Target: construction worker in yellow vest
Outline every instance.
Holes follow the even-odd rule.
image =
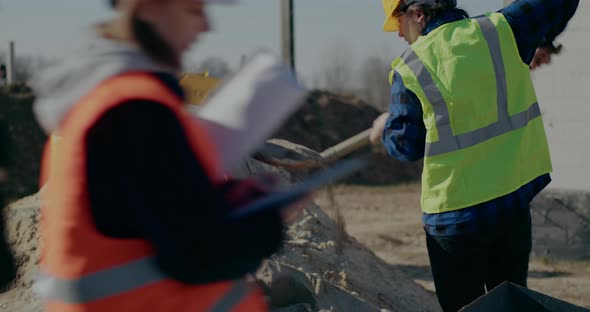
[[[393,64],[389,79],[392,84],[390,110],[375,120],[370,138],[374,144],[382,143],[391,155],[400,160],[413,161],[424,158],[421,199],[428,251],[438,299],[444,311],[457,311],[504,281],[526,286],[529,256],[531,249],[531,216],[528,203],[550,183],[551,161],[540,108],[530,76],[530,69],[549,63],[555,37],[563,31],[578,6],[578,0],[520,0],[498,12],[470,18],[466,12],[456,7],[456,0],[382,0],[385,13],[384,31],[397,32],[411,45]]]

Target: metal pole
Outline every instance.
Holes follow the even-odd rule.
[[[295,60],[294,37],[294,23],[293,4],[293,0],[281,0],[281,12],[282,48],[282,54],[284,59],[290,66],[295,74]]]
[[[14,63],[15,57],[15,46],[14,41],[10,41],[9,46],[9,50],[8,61],[6,66],[7,72],[7,84],[12,84],[16,81],[14,81],[15,75],[14,76],[15,70],[15,61]]]

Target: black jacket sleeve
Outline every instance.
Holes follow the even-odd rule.
[[[193,152],[175,115],[165,107],[157,103],[136,101],[123,104],[107,112],[91,129],[86,138],[88,185],[92,214],[98,230],[108,236],[118,238],[145,238],[155,246],[157,263],[163,271],[176,280],[194,284],[238,278],[255,270],[263,259],[273,253],[280,246],[282,237],[282,224],[278,213],[274,211],[256,215],[240,221],[229,221],[225,214],[231,209],[222,187],[216,187],[212,184],[203,167]]]

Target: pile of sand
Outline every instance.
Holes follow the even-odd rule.
[[[383,309],[394,311],[433,311],[439,309],[434,296],[409,279],[400,271],[388,265],[352,238],[317,206],[311,204],[303,217],[289,228],[287,241],[282,251],[267,261],[258,274],[258,278],[265,287],[275,311],[331,310],[338,311],[376,311]],[[368,128],[380,112],[351,96],[340,96],[315,90],[309,96],[306,103],[286,124],[275,137],[291,140],[317,151],[321,151]],[[32,111],[33,95],[27,92],[16,94],[12,92],[0,92],[0,125],[6,135],[1,142],[3,150],[7,150],[16,157],[11,158],[8,168],[11,188],[6,191],[10,198],[18,198],[35,193],[38,189],[39,166],[46,137],[34,119]],[[5,210],[8,240],[14,252],[19,270],[17,278],[12,288],[0,295],[0,311],[40,311],[39,301],[31,292],[31,284],[36,271],[36,262],[38,258],[38,225],[40,197],[36,194],[13,203]],[[403,165],[389,157],[382,148],[369,147],[356,154],[371,155],[372,167],[348,181],[375,184],[403,182],[416,179],[420,172],[420,164]],[[302,176],[249,160],[248,174],[264,171],[273,171],[280,174],[285,185]],[[306,149],[289,143],[285,148],[294,150],[290,155],[299,159],[309,157],[312,153],[301,153]]]
[[[383,309],[391,311],[439,311],[435,297],[414,282],[398,269],[384,262],[346,233],[342,224],[335,222],[317,206],[312,204],[307,207],[303,216],[288,228],[287,239],[283,248],[279,253],[268,259],[257,274],[258,280],[264,287],[271,303],[273,311],[379,311]],[[33,195],[14,203],[7,208],[6,213],[8,224],[8,237],[19,267],[18,277],[12,289],[0,296],[0,311],[41,311],[39,301],[31,292],[31,282],[37,269],[36,264],[38,257],[38,228],[40,195]],[[248,160],[248,167],[250,174],[272,171],[280,175],[284,184],[293,183],[294,177],[286,171],[265,165],[254,160]]]

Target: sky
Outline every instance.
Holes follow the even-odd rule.
[[[294,0],[295,13],[296,69],[299,75],[305,79],[310,79],[319,73],[331,57],[338,53],[347,55],[355,67],[359,67],[363,60],[374,55],[394,60],[408,45],[394,33],[383,33],[381,27],[384,18],[380,0]],[[88,27],[113,15],[105,4],[107,0],[0,0],[0,51],[6,51],[10,40],[15,40],[17,54],[53,58],[67,55],[69,51],[77,47]],[[247,55],[262,47],[280,53],[280,0],[241,0],[234,6],[218,5],[210,6],[208,11],[213,24],[212,32],[204,36],[190,49],[185,58],[187,64],[197,64],[209,56],[218,56],[224,59],[235,69],[238,65],[242,55]],[[474,15],[499,9],[503,0],[459,0],[459,6]]]

